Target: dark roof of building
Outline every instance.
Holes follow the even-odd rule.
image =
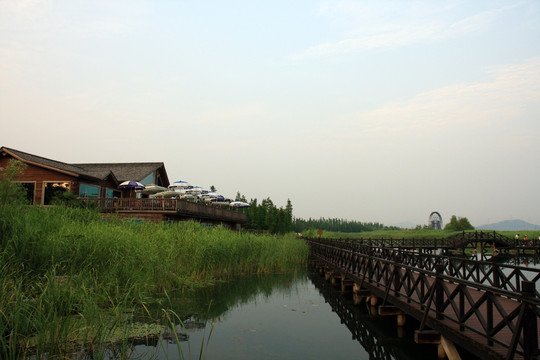
[[[151,162],[147,163],[104,163],[82,164],[72,164],[83,169],[87,173],[97,178],[104,179],[112,173],[118,180],[120,182],[131,180],[139,181],[141,180],[161,167],[164,167],[164,163],[160,162]]]
[[[78,176],[100,180],[106,179],[109,176],[113,176],[115,180],[120,183],[124,181],[131,180],[140,181],[153,172],[164,166],[163,162],[124,163],[92,163],[70,164],[49,159],[10,148],[5,147],[1,147],[0,151],[8,153],[24,162],[30,163],[63,172],[71,173],[74,176]],[[166,172],[163,170],[165,177]]]
[[[54,160],[31,154],[14,149],[5,147],[2,147],[0,150],[5,151],[22,161],[58,170],[76,175],[90,176],[81,168],[77,166],[70,164]]]

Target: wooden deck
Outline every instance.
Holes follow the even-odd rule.
[[[194,202],[178,199],[156,199],[146,198],[142,199],[126,198],[113,199],[109,198],[88,198],[82,200],[90,203],[94,203],[99,210],[105,213],[115,213],[121,216],[158,221],[177,221],[191,219],[202,222],[215,224],[222,223],[234,228],[247,222],[247,217],[245,213],[239,209]]]
[[[394,249],[390,251],[366,246],[356,247],[334,241],[310,240],[312,255],[327,272],[337,274],[344,280],[351,280],[358,285],[354,288],[367,290],[374,296],[382,300],[384,306],[390,305],[420,321],[419,335],[429,329],[433,330],[479,357],[486,359],[532,359],[538,355],[540,316],[540,300],[535,285],[538,274],[511,266],[511,272],[503,271],[500,264],[482,264],[482,276],[478,268],[468,263],[460,264],[457,268],[453,259],[442,257],[427,258],[412,262],[410,256],[424,256],[410,253],[404,254]]]

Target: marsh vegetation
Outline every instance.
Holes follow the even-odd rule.
[[[11,201],[0,204],[0,359],[22,359],[31,355],[55,358],[66,356],[76,350],[91,351],[94,358],[104,358],[103,345],[112,342],[127,342],[134,338],[144,338],[159,333],[164,326],[176,326],[181,323],[182,314],[171,306],[171,295],[188,294],[192,289],[203,287],[244,274],[286,273],[306,261],[308,254],[307,244],[292,235],[275,236],[233,232],[221,227],[203,227],[196,222],[168,223],[140,223],[112,218],[102,219],[101,214],[95,210],[56,206],[45,208],[24,205]]]

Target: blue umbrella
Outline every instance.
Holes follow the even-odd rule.
[[[145,189],[145,186],[143,184],[136,181],[125,181],[118,185],[119,190],[120,189],[129,189],[130,191],[130,198],[131,196],[131,192],[134,190],[141,190]]]
[[[135,181],[129,180],[131,181],[125,181],[120,184],[119,184],[118,188],[121,189],[140,190],[141,190],[145,189],[145,185],[136,181]]]

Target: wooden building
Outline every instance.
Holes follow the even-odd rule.
[[[61,188],[68,190],[79,197],[98,198],[116,198],[135,197],[136,193],[134,191],[118,189],[118,185],[125,181],[132,180],[140,182],[146,185],[154,184],[166,187],[170,184],[163,162],[109,163],[80,163],[70,164],[27,153],[12,148],[0,147],[0,171],[7,166],[10,160],[15,159],[27,165],[20,178],[15,179],[27,189],[28,198],[33,204],[48,205],[56,192]]]

